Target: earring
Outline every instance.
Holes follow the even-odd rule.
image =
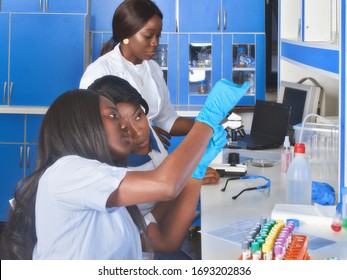
[[[126,46],[129,42],[129,39],[127,38],[123,40],[123,42]]]

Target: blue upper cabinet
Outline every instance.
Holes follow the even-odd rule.
[[[90,9],[91,23],[90,27],[92,31],[112,31],[112,21],[113,15],[115,11],[119,4],[123,2],[122,0],[90,0]],[[157,0],[153,2],[155,2],[163,14],[163,32],[176,32],[176,22],[175,1],[171,0]]]
[[[122,1],[123,0],[90,0],[90,29],[93,31],[111,31],[112,29],[112,21],[113,15],[116,9]]]
[[[59,13],[88,13],[88,0],[68,0],[70,1],[62,0],[2,0],[1,9],[2,12],[36,12]]]
[[[226,0],[222,2],[222,8],[221,12],[222,18],[222,27],[223,31],[230,32],[265,32],[265,8],[264,1],[258,0]]]
[[[9,33],[9,14],[1,14],[0,12],[0,90],[1,94],[0,99],[0,103],[1,105],[6,103],[8,92],[7,93],[8,85],[8,55]]]
[[[182,1],[179,1],[179,32],[217,32],[221,31],[221,27],[220,0],[198,0],[198,4],[196,0],[186,0]]]
[[[86,39],[86,15],[54,14],[15,13],[10,16],[11,33],[10,31],[9,76],[7,84],[5,104],[11,105],[32,106],[48,106],[57,96],[66,91],[74,88],[78,88],[80,79],[84,70]],[[47,38],[52,38],[52,32],[54,32],[54,40]]]
[[[162,31],[165,32],[173,32],[177,31],[176,22],[176,5],[175,1],[171,0],[154,0],[154,1],[157,5],[163,14],[163,27]]]
[[[265,28],[265,21],[264,17],[265,13],[265,8],[264,1],[256,0],[199,0],[198,5],[196,1],[192,0],[179,1],[179,31],[182,32],[264,32]]]

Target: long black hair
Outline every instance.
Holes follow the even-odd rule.
[[[149,0],[125,0],[118,6],[114,13],[112,23],[112,38],[105,43],[101,51],[100,56],[112,50],[117,44],[123,40],[132,36],[142,29],[147,22],[155,15],[158,15],[163,20],[163,15],[159,8],[153,1]]]
[[[100,95],[90,90],[76,89],[67,92],[58,97],[52,104],[48,110],[43,120],[40,130],[38,147],[37,166],[34,173],[20,181],[16,187],[14,195],[14,206],[11,210],[2,235],[1,244],[1,259],[32,259],[33,249],[37,241],[35,222],[35,206],[38,183],[43,173],[60,158],[67,155],[78,155],[85,158],[97,160],[108,164],[113,165],[107,139],[104,131],[100,113],[99,103]],[[140,229],[146,229],[141,214],[136,206],[131,206],[127,208],[133,219]]]

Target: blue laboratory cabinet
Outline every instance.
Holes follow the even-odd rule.
[[[13,196],[14,190],[16,185],[21,179],[30,174],[35,170],[35,165],[37,156],[37,144],[39,129],[42,121],[43,115],[4,114],[0,114],[0,125],[1,129],[0,138],[0,163],[1,167],[0,176],[0,221],[4,221],[7,219],[7,215],[9,208],[9,201]]]
[[[198,5],[196,0],[186,0],[182,1],[179,1],[179,32],[264,32],[265,28],[265,22],[264,18],[265,12],[265,8],[264,1],[254,0],[199,0]]]
[[[89,20],[88,9],[88,0],[74,0],[70,1],[60,0],[38,0],[34,1],[26,0],[2,0],[0,10],[0,106],[3,111],[0,116],[0,221],[6,220],[9,207],[8,200],[12,198],[14,189],[19,180],[32,173],[35,168],[37,149],[37,137],[43,116],[41,108],[36,114],[36,106],[49,106],[56,97],[68,90],[78,87],[86,62]]]
[[[90,0],[90,14],[91,18],[90,29],[93,31],[105,31],[112,32],[112,21],[113,15],[116,9],[123,0]],[[164,15],[162,32],[176,32],[176,19],[175,14],[176,6],[175,1],[169,0],[160,0],[155,2]]]
[[[253,106],[256,99],[265,99],[265,1],[253,0],[202,0],[198,1],[186,0],[182,1],[168,0],[159,0],[155,1],[163,14],[163,28],[158,51],[162,48],[167,48],[167,65],[162,68],[169,89],[172,105],[203,105],[210,90],[219,79],[224,78],[240,83],[248,79],[248,75],[254,78],[254,90],[250,92],[238,103],[242,106]],[[115,10],[122,1],[100,0],[91,0],[90,4],[91,32],[91,50],[89,61],[94,61],[99,57],[103,44],[112,37],[112,18]],[[237,69],[233,66],[235,60],[237,47],[246,47],[249,55],[255,58],[256,64],[249,68]]]
[[[36,12],[57,13],[87,13],[88,4],[86,0],[42,0],[1,0],[1,12]]]
[[[39,14],[31,13],[5,13],[0,15],[1,25],[0,30],[1,44],[0,59],[7,63],[1,70],[0,75],[3,92],[0,104],[5,105],[38,106],[49,106],[57,96],[66,91],[78,87],[80,78],[83,74],[85,62],[86,33],[87,16],[82,14],[51,14],[43,13]]]
[[[251,0],[240,1],[236,0],[225,1],[221,0],[201,0],[197,6],[195,1],[188,0],[179,2],[179,20],[180,84],[179,104],[203,105],[210,91],[218,80],[224,78],[239,84],[249,80],[252,84],[250,89],[237,105],[241,106],[254,106],[256,99],[265,99],[265,1]],[[241,67],[235,65],[238,48],[244,48],[247,55],[254,60],[254,64]]]
[[[9,14],[1,14],[0,12],[0,94],[1,92],[0,100],[0,104],[2,104],[6,103],[6,96],[8,85],[8,57],[9,51],[8,47],[9,43]]]

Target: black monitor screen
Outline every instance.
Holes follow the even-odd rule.
[[[281,139],[282,142],[287,134],[288,125],[291,111],[291,107],[285,104],[274,102],[261,100],[257,100],[255,105],[253,119],[251,129],[251,134],[263,135],[270,136]]]
[[[289,121],[289,125],[295,125],[302,122],[304,109],[305,105],[307,92],[306,91],[292,88],[286,87],[284,91],[283,102],[281,103],[289,105],[292,107],[291,112],[290,120]]]

